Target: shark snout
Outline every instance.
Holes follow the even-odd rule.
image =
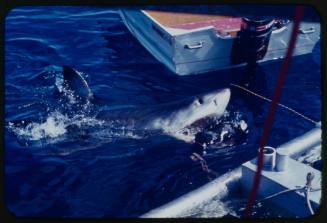
[[[222,94],[226,96],[226,97],[230,97],[231,92],[229,88],[226,88],[222,89],[220,93],[217,94]]]
[[[229,88],[224,88],[226,89],[223,89],[214,93],[214,95],[212,99],[212,101],[214,104],[216,106],[221,107],[219,106],[226,107],[229,101],[231,94],[231,92]]]

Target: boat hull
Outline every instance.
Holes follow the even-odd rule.
[[[176,74],[181,75],[186,75],[197,74],[217,70],[246,65],[245,63],[233,64],[231,58],[234,42],[237,37],[233,36],[221,36],[215,31],[213,26],[198,27],[194,29],[184,29],[168,27],[163,25],[149,14],[147,11],[139,10],[121,10],[120,13],[124,23],[129,30],[150,53],[159,61]],[[291,22],[282,29],[274,31],[271,35],[266,55],[259,62],[283,58],[287,49],[288,42],[293,24]],[[304,22],[301,25],[297,43],[293,56],[311,53],[313,48],[320,37],[320,23]]]

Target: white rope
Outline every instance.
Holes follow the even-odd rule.
[[[320,188],[312,188],[311,187],[310,192],[314,192],[319,191],[322,189]]]
[[[306,197],[306,200],[307,206],[312,216],[313,214],[314,216],[314,211],[313,211],[309,197],[309,189],[307,189],[305,193]]]
[[[290,192],[301,190],[302,190],[305,188],[303,187],[299,189],[295,188],[297,189],[286,189],[284,190],[269,196],[265,197],[265,198],[258,201],[257,203],[260,203],[267,200],[275,197],[285,193]]]
[[[316,125],[320,123],[302,114],[287,106],[280,103],[278,103],[279,106],[284,108],[289,111],[294,113],[295,114],[299,116]],[[238,88],[243,90],[251,94],[269,102],[272,102],[272,100],[256,93],[246,88],[236,84],[231,83],[230,85],[231,85]]]

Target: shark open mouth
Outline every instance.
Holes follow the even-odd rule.
[[[217,148],[236,146],[241,144],[246,143],[248,132],[249,134],[248,122],[241,112],[234,111],[236,112],[225,111],[222,117],[215,116],[211,116],[202,118],[191,124],[181,129],[175,133],[175,137],[184,141],[193,143],[197,133],[202,133],[207,136],[205,142],[210,148],[219,149]]]

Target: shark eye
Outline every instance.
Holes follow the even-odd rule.
[[[199,98],[198,101],[201,106],[203,103],[203,99],[201,98]]]

